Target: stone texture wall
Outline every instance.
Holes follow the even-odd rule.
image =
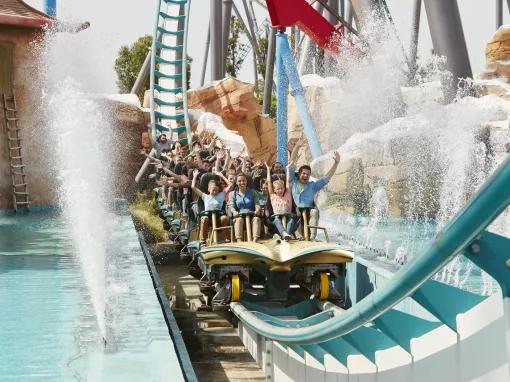
[[[47,174],[44,153],[40,151],[41,123],[38,117],[38,102],[37,98],[41,96],[38,86],[41,74],[38,51],[33,43],[40,39],[41,35],[33,30],[20,28],[14,29],[1,28],[0,33],[0,40],[15,43],[13,54],[13,85],[18,107],[19,125],[21,129],[21,135],[23,139],[24,157],[27,173],[28,186],[32,201],[36,204],[48,204],[54,201],[54,192],[51,192],[53,183],[52,174]],[[6,134],[4,124],[4,116],[0,111],[0,124],[1,128],[0,137],[0,208],[12,208],[12,190]]]

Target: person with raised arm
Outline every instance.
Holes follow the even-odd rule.
[[[267,171],[267,178],[266,182],[268,186],[268,190],[269,196],[273,210],[272,222],[279,234],[285,241],[289,241],[296,228],[296,219],[292,212],[292,197],[289,170],[287,167],[286,183],[279,179],[272,181],[271,174],[271,167],[266,163],[265,163]],[[283,218],[287,217],[287,225],[284,227]]]
[[[191,186],[192,190],[204,201],[204,212],[215,212],[220,214],[220,226],[227,226],[228,220],[224,213],[223,206],[225,199],[224,193],[220,191],[219,185],[214,181],[210,181],[208,185],[208,193],[203,193],[197,185],[197,179],[200,173],[197,169],[193,173],[193,178]],[[210,216],[206,215],[201,217],[200,222],[200,235],[199,239],[201,243],[205,243],[208,230],[209,230]]]
[[[335,173],[340,161],[340,155],[338,151],[334,151],[332,159],[335,161],[332,166],[325,176],[315,181],[310,181],[311,173],[311,167],[308,165],[304,165],[300,166],[296,176],[295,167],[291,158],[290,166],[288,166],[287,172],[290,176],[292,188],[292,196],[295,204],[298,209],[305,209],[310,211],[310,225],[317,225],[318,221],[318,211],[315,205],[315,195],[326,186],[331,178]],[[313,229],[311,237],[313,239],[315,233]]]

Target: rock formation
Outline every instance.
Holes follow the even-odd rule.
[[[111,166],[114,170],[113,173],[112,186],[115,197],[127,198],[131,198],[139,186],[133,180],[145,159],[140,153],[141,145],[141,138],[144,132],[147,132],[147,128],[150,118],[148,111],[141,108],[137,95],[127,94],[121,95],[106,95],[97,97],[97,102],[103,105],[106,110],[111,110],[110,119],[110,123],[113,130],[112,135],[114,138],[112,144],[113,154]]]
[[[481,74],[481,78],[485,79],[502,78],[508,83],[510,79],[510,25],[504,25],[499,28],[492,37],[487,44],[485,52],[486,60],[486,70]]]
[[[188,109],[196,109],[215,114],[221,117],[225,127],[239,135],[243,138],[248,153],[256,160],[270,160],[275,156],[276,148],[275,138],[276,134],[276,128],[272,119],[268,116],[260,114],[262,109],[254,96],[254,85],[230,77],[216,82],[209,86],[197,89],[188,90]],[[195,123],[191,130],[198,128]]]

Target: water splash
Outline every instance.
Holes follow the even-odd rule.
[[[45,111],[48,135],[47,142],[52,142],[47,152],[55,153],[50,162],[58,183],[58,199],[69,228],[94,310],[98,326],[103,339],[107,338],[107,325],[105,316],[107,295],[106,288],[107,283],[106,274],[108,259],[107,245],[111,230],[109,226],[108,206],[109,174],[111,168],[108,157],[113,153],[110,136],[109,113],[100,106],[86,91],[94,80],[87,76],[88,70],[76,71],[78,67],[91,67],[83,63],[85,53],[83,49],[75,49],[80,43],[81,36],[76,35],[53,33],[49,31],[39,49],[43,52],[44,81],[41,85],[42,99],[41,109]]]

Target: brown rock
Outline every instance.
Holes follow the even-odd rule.
[[[230,77],[214,83],[207,87],[189,90],[187,94],[189,109],[196,109],[215,114],[221,117],[226,128],[239,134],[245,142],[248,153],[256,161],[272,160],[276,152],[276,128],[274,122],[270,117],[260,114],[261,108],[254,95],[254,85]],[[200,129],[195,123],[191,130]]]
[[[485,50],[486,60],[487,64],[498,61],[503,61],[510,60],[510,28],[503,26],[497,30],[488,43]]]

